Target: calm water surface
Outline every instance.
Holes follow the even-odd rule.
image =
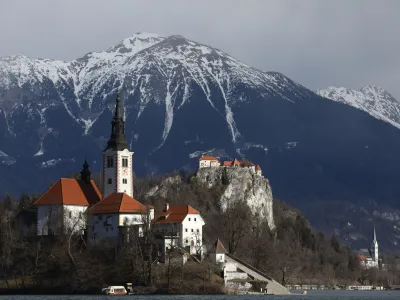
[[[193,296],[189,295],[183,296],[138,296],[134,295],[130,296],[123,296],[122,299],[132,300],[180,300],[223,300],[227,299],[232,300],[253,300],[266,299],[271,300],[276,299],[283,300],[287,299],[306,300],[311,299],[315,300],[319,299],[324,300],[355,300],[359,299],[366,300],[382,299],[387,300],[400,300],[400,291],[308,291],[308,295],[304,295],[296,294],[288,296],[248,295],[234,296],[221,295],[215,296]],[[38,300],[42,299],[47,300],[91,300],[114,299],[121,299],[119,296],[88,296],[84,295],[64,296],[4,296],[0,295],[0,299],[15,300]]]

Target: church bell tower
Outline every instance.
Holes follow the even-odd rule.
[[[376,261],[378,261],[379,257],[378,247],[378,243],[376,238],[376,234],[375,225],[374,227],[374,238],[371,246],[372,258]]]
[[[125,137],[125,124],[121,112],[120,98],[118,94],[117,95],[114,116],[111,123],[111,136],[103,153],[102,193],[104,198],[115,192],[121,193],[125,193],[133,198],[133,177],[132,160],[133,152],[130,152],[128,144]]]

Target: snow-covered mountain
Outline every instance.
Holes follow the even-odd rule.
[[[13,56],[0,59],[0,193],[42,192],[51,181],[72,172],[79,172],[83,159],[87,158],[93,171],[100,172],[101,153],[110,134],[110,124],[117,91],[120,92],[126,124],[125,132],[134,156],[134,171],[139,176],[182,169],[191,170],[196,169],[198,157],[203,153],[212,154],[224,159],[237,158],[248,159],[260,164],[271,185],[275,196],[305,210],[307,216],[318,212],[318,205],[305,207],[312,200],[318,200],[320,204],[341,200],[355,203],[370,200],[397,208],[400,191],[397,178],[400,178],[400,131],[395,127],[372,117],[364,111],[324,98],[277,72],[263,72],[247,65],[220,50],[177,36],[163,37],[153,34],[137,33],[105,51],[89,53],[82,57],[68,62]]]
[[[374,86],[364,86],[357,90],[351,89],[333,87],[329,87],[326,89],[321,89],[317,90],[317,94],[321,95],[321,96],[335,101],[344,103],[364,111],[376,118],[391,124],[400,129],[400,102],[395,99],[390,93],[380,87]]]

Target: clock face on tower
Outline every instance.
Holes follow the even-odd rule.
[[[128,173],[128,169],[124,168],[126,169],[123,169],[122,173],[124,174],[122,175],[127,175]]]

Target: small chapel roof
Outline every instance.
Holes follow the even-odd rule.
[[[102,197],[100,192],[93,180],[88,183],[84,182],[86,181],[70,178],[61,178],[46,191],[33,205],[73,205],[88,206],[93,205],[99,202]]]
[[[160,224],[173,223],[182,223],[188,214],[198,214],[200,215],[199,211],[198,211],[189,205],[170,205],[167,211],[165,212],[159,213],[156,217],[156,223]]]
[[[217,240],[214,244],[215,253],[218,254],[223,254],[227,253],[227,251],[220,240],[221,239],[217,239]]]
[[[105,198],[89,209],[89,212],[93,214],[112,213],[138,213],[143,214],[147,212],[148,208],[144,205],[138,201],[131,197],[125,193],[113,193]]]
[[[261,167],[258,165],[256,165],[255,169],[257,170],[261,170]]]

